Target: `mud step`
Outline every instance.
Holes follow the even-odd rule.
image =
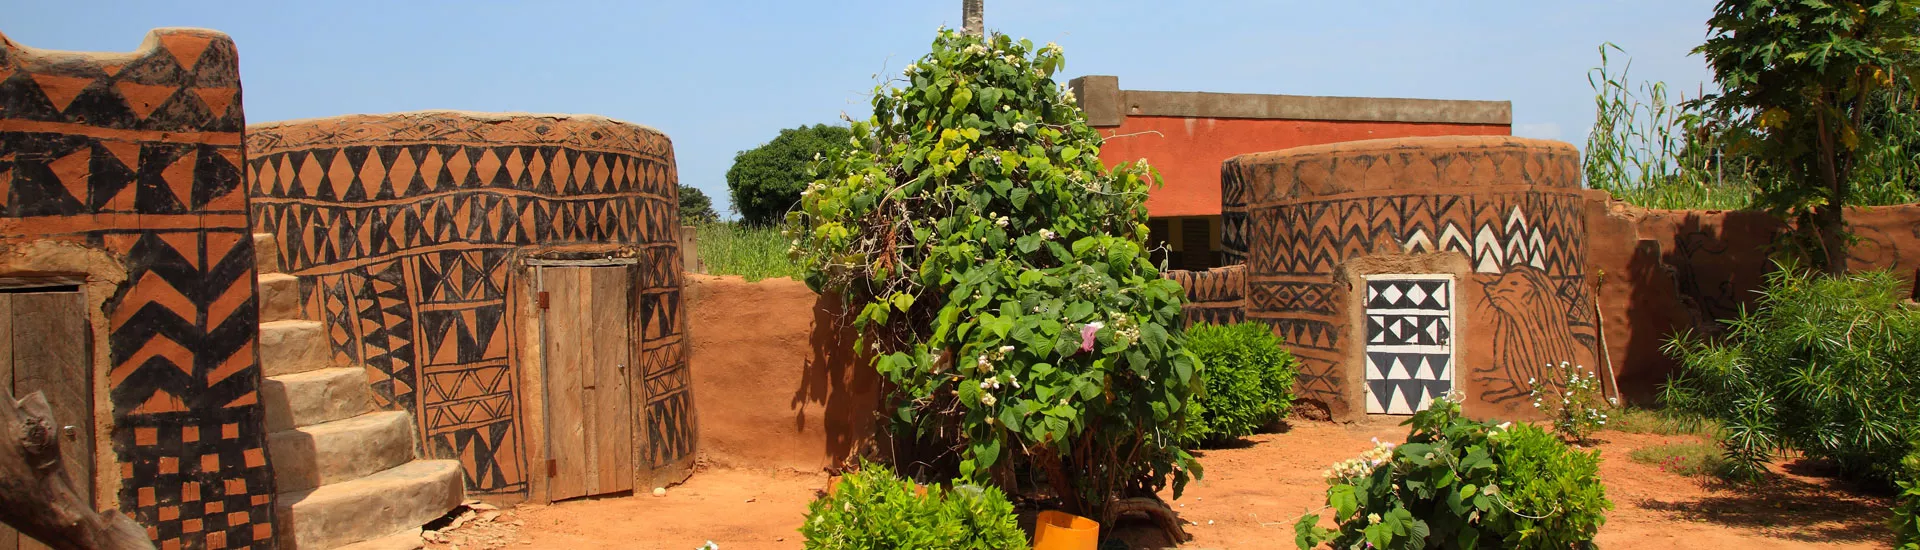
[[[282,548],[307,549],[326,549],[387,536],[410,527],[417,527],[442,516],[460,504],[465,497],[461,465],[455,460],[421,460],[411,462],[356,480],[326,485],[310,490],[279,494],[276,506],[281,525],[279,535]]]
[[[297,277],[282,273],[266,273],[258,276],[258,281],[260,312],[260,322],[267,322],[300,319],[302,315],[299,281]]]
[[[414,459],[412,416],[404,411],[384,411],[365,414],[351,418],[272,433],[268,437],[276,485],[281,492],[298,491],[351,480],[400,465]]]
[[[269,377],[304,372],[329,367],[328,343],[323,324],[317,321],[297,320],[282,320],[262,323],[259,328],[260,356],[264,374]]]
[[[298,373],[268,377],[261,388],[268,432],[276,432],[354,417],[371,411],[372,394],[364,367],[346,367],[341,368],[327,368]]]
[[[273,234],[269,233],[252,233],[256,259],[256,274],[282,273],[282,269],[277,242]]]

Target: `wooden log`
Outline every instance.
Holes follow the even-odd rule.
[[[15,400],[10,392],[0,392],[6,401],[0,403],[0,521],[57,550],[109,550],[154,549],[144,528],[116,512],[95,512],[90,501],[64,468],[59,443],[59,430],[44,394],[37,391],[25,398]]]

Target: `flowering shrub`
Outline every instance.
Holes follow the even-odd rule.
[[[854,323],[879,372],[897,388],[897,419],[959,450],[959,476],[974,483],[1025,477],[1049,484],[1071,512],[1102,519],[1119,499],[1150,495],[1171,481],[1176,495],[1198,466],[1176,443],[1197,386],[1197,360],[1186,350],[1180,324],[1182,289],[1156,272],[1145,251],[1147,189],[1158,177],[1143,165],[1121,164],[1109,172],[1098,159],[1101,141],[1069,94],[1049,78],[1062,65],[1061,49],[995,35],[983,38],[942,30],[928,55],[905,68],[903,82],[874,90],[872,119],[853,123],[849,152],[817,162],[818,179],[804,191],[800,209],[788,215],[792,251],[814,289],[839,291],[858,308]]]
[[[812,501],[800,530],[808,550],[866,550],[904,548],[967,550],[1007,550],[1027,548],[1025,533],[1020,530],[1011,504],[997,488],[963,485],[947,490],[935,485],[921,491],[883,466],[868,464],[842,478],[831,495]]]
[[[1553,548],[1588,547],[1611,506],[1597,477],[1598,452],[1577,452],[1540,428],[1527,424],[1492,424],[1464,419],[1456,402],[1442,397],[1407,422],[1412,428],[1405,445],[1375,441],[1375,447],[1358,458],[1336,464],[1326,472],[1328,505],[1333,508],[1338,529],[1319,528],[1319,514],[1306,514],[1295,524],[1296,544],[1304,550],[1329,541],[1336,548]]]
[[[1584,367],[1562,361],[1558,366],[1551,366],[1551,378],[1543,384],[1534,379],[1529,379],[1533,407],[1547,415],[1552,421],[1556,433],[1576,443],[1586,443],[1593,432],[1603,428],[1608,421],[1607,404],[1617,404],[1617,399],[1602,400],[1602,385],[1597,376]]]
[[[1265,323],[1250,322],[1228,325],[1199,324],[1187,329],[1187,347],[1200,361],[1205,393],[1196,402],[1183,439],[1189,445],[1247,436],[1263,426],[1284,417],[1291,410],[1296,369],[1292,355],[1282,345],[1280,340]]]

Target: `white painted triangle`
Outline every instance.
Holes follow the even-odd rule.
[[[1367,292],[1367,300],[1370,302],[1377,297],[1379,293],[1377,287],[1372,285],[1368,285]]]
[[[1412,377],[1402,359],[1396,358],[1390,364],[1387,379],[1394,380],[1403,380],[1412,378]]]
[[[1415,411],[1408,404],[1407,400],[1409,396],[1404,395],[1397,385],[1393,390],[1388,402],[1388,414],[1411,414]]]

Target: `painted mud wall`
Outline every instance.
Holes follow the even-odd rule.
[[[1247,283],[1245,265],[1233,265],[1201,271],[1169,270],[1162,275],[1179,283],[1185,291],[1185,301],[1183,305],[1184,323],[1188,326],[1198,323],[1227,324],[1238,323],[1245,320]]]
[[[1166,186],[1151,191],[1146,205],[1152,217],[1221,215],[1221,163],[1234,155],[1348,141],[1399,137],[1461,135],[1507,135],[1511,133],[1510,105],[1506,102],[1330,97],[1121,90],[1117,76],[1087,76],[1072,80],[1072,88],[1090,123],[1106,138],[1100,157],[1108,165],[1145,159],[1163,176]]]
[[[254,230],[275,235],[287,272],[300,277],[307,317],[327,323],[336,364],[366,366],[379,408],[413,412],[425,456],[462,460],[469,493],[504,495],[525,494],[536,469],[525,452],[530,411],[522,411],[520,359],[530,353],[514,334],[527,297],[515,290],[529,256],[612,255],[638,258],[640,369],[635,385],[644,387],[645,442],[642,468],[689,466],[696,446],[682,306],[676,169],[669,139],[653,129],[594,116],[418,112],[267,123],[247,128],[248,176],[254,195]]]
[[[1340,418],[1361,411],[1367,357],[1363,354],[1369,319],[1361,313],[1371,301],[1361,285],[1368,275],[1422,273],[1454,276],[1453,325],[1439,330],[1452,332],[1452,380],[1468,397],[1468,413],[1485,416],[1530,414],[1527,383],[1551,362],[1595,363],[1597,336],[1585,265],[1586,224],[1577,150],[1563,143],[1502,137],[1446,137],[1364,141],[1239,156],[1224,163],[1224,201],[1246,205],[1246,226],[1231,238],[1246,250],[1246,318],[1272,325],[1302,361],[1298,395]]]
[[[248,227],[248,192],[242,181],[244,113],[236,47],[226,35],[204,29],[159,29],[133,53],[86,54],[30,49],[0,36],[0,242],[0,272],[7,276],[82,275],[92,328],[96,458],[95,499],[99,508],[123,510],[144,526],[159,546],[167,548],[272,547],[275,487],[266,454],[256,342],[255,258]]]
[[[843,321],[839,298],[817,295],[802,282],[784,278],[747,282],[738,277],[689,275],[687,287],[694,382],[701,389],[695,396],[699,416],[702,461],[721,466],[789,469],[810,472],[837,467],[875,442],[876,431],[884,427],[882,382],[866,359],[852,354],[856,334]]]

